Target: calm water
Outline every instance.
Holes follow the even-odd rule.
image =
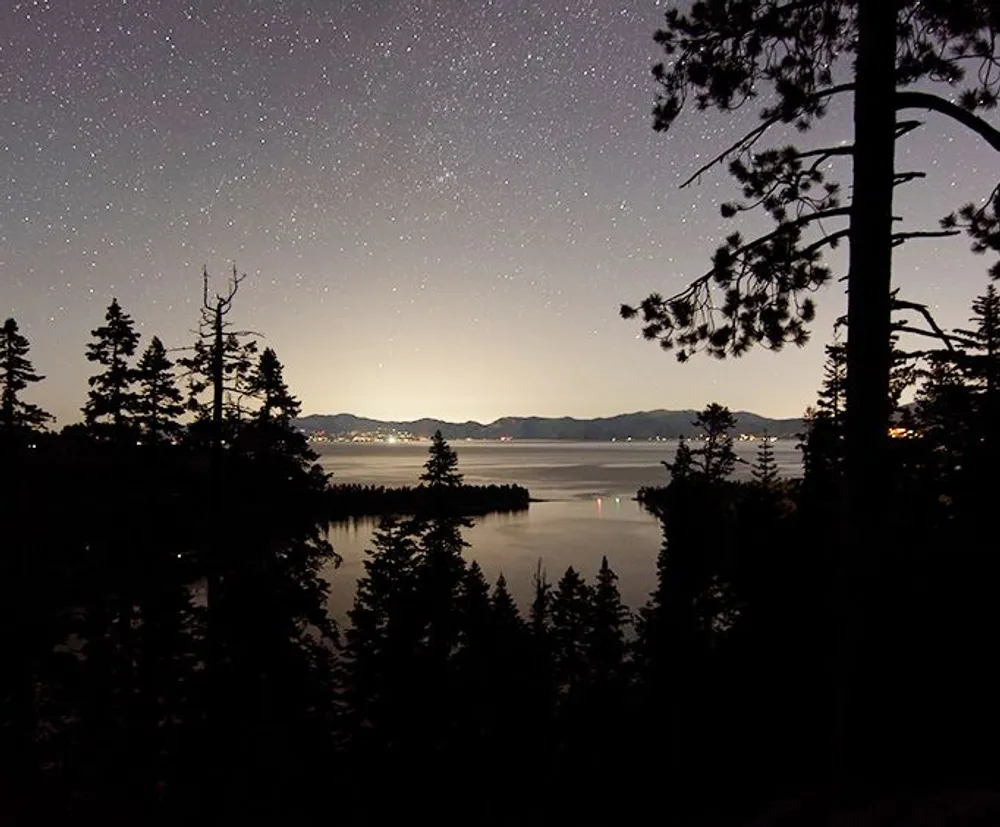
[[[452,442],[459,458],[459,468],[469,484],[514,483],[524,485],[539,502],[532,503],[528,511],[514,515],[482,517],[466,533],[468,559],[477,559],[491,583],[502,570],[514,595],[523,603],[530,593],[531,576],[539,558],[553,581],[571,564],[590,579],[606,554],[618,577],[623,599],[634,608],[644,603],[655,577],[655,560],[661,538],[659,524],[631,499],[640,486],[666,483],[667,475],[660,461],[673,458],[674,443],[474,442]],[[336,482],[388,485],[417,484],[429,443],[403,444],[335,444],[319,446],[320,463]],[[330,611],[340,619],[349,607],[374,526],[374,520],[352,525],[334,526],[329,537],[344,560],[339,569],[330,572]],[[783,475],[801,474],[800,456],[793,439],[775,442],[775,456]],[[751,462],[756,453],[755,443],[737,443],[737,454]],[[748,466],[739,466],[737,476],[749,476]]]

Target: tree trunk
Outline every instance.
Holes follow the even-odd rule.
[[[841,770],[850,770],[859,727],[857,716],[859,696],[867,691],[858,667],[864,615],[862,603],[864,570],[875,562],[867,558],[885,545],[885,513],[890,486],[888,451],[892,244],[892,215],[894,182],[896,2],[892,0],[859,0],[855,106],[855,139],[848,288],[846,448],[846,523],[843,527],[836,599],[839,641],[835,680],[836,703],[835,756]]]
[[[217,450],[221,446],[222,436],[223,405],[224,391],[224,346],[223,315],[221,303],[213,310],[213,348],[211,370],[213,394],[212,420],[213,432],[213,449]]]

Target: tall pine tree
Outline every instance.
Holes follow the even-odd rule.
[[[5,442],[10,442],[17,436],[25,436],[35,430],[42,428],[53,419],[52,415],[36,405],[23,401],[20,393],[45,378],[36,373],[27,357],[30,347],[28,341],[19,331],[16,321],[8,317],[0,331],[0,434]]]
[[[88,380],[91,389],[88,394],[88,400],[83,409],[86,424],[91,428],[101,430],[108,428],[115,439],[123,438],[135,415],[137,398],[134,389],[136,374],[130,362],[135,353],[139,339],[132,318],[121,309],[117,299],[113,299],[107,310],[104,324],[90,332],[95,340],[88,344],[86,356],[87,360],[104,368],[103,372],[91,376]]]
[[[769,437],[765,436],[759,443],[756,460],[751,470],[754,481],[763,488],[772,489],[778,481],[778,468],[774,456],[773,446]]]
[[[463,475],[457,471],[458,459],[456,452],[451,448],[443,437],[440,430],[436,430],[433,436],[428,459],[424,466],[424,473],[420,476],[421,481],[426,483],[433,488],[442,488],[462,485]]]
[[[554,590],[551,604],[553,660],[556,683],[562,693],[571,694],[585,690],[590,679],[587,646],[592,617],[591,590],[580,575],[573,567],[568,567]]]
[[[821,260],[822,252],[849,238],[848,295],[848,466],[852,507],[857,522],[875,520],[871,506],[886,485],[891,313],[892,247],[916,237],[955,235],[960,225],[968,230],[977,249],[1000,249],[996,228],[1000,194],[994,193],[985,209],[965,208],[938,230],[904,231],[894,225],[894,189],[923,177],[919,172],[896,173],[895,143],[925,123],[898,117],[908,110],[930,111],[979,137],[1000,153],[1000,131],[980,114],[996,106],[1000,80],[990,69],[997,61],[995,4],[989,0],[948,3],[863,1],[799,2],[792,0],[716,0],[668,8],[665,25],[655,36],[668,60],[653,67],[660,90],[654,108],[656,130],[667,130],[679,119],[686,105],[733,112],[756,100],[763,121],[694,172],[684,187],[727,159],[747,201],[722,204],[723,216],[731,218],[759,206],[773,218],[775,229],[749,240],[734,232],[717,251],[708,272],[673,297],[650,296],[637,308],[623,307],[626,318],[642,313],[645,335],[677,350],[682,360],[701,347],[716,355],[741,354],[757,343],[776,349],[788,341],[803,345],[815,309],[809,293],[830,281],[831,273]],[[794,146],[758,148],[769,132],[785,123],[806,132],[842,97],[853,97],[853,136],[837,145],[803,149]],[[830,179],[828,161],[841,158],[851,161],[851,204],[841,204],[841,183]],[[849,66],[840,56],[849,54],[856,57]]]
[[[592,620],[588,638],[588,653],[595,686],[608,693],[615,687],[621,688],[624,680],[625,663],[627,650],[626,635],[631,623],[631,614],[622,602],[617,583],[618,577],[608,564],[607,556],[603,556],[592,592],[593,601]]]
[[[135,379],[138,387],[135,400],[135,419],[144,439],[154,444],[177,439],[182,431],[179,418],[184,412],[183,396],[178,388],[172,371],[173,363],[168,357],[166,350],[158,337],[154,336],[139,360],[135,373]]]
[[[734,450],[732,432],[737,422],[728,408],[712,402],[697,416],[693,424],[702,431],[702,443],[699,448],[689,449],[694,459],[693,470],[703,481],[718,482],[727,479],[732,473],[739,460]]]

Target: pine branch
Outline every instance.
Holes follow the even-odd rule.
[[[928,331],[913,327],[903,322],[893,323],[892,328],[894,331],[927,337],[936,339],[944,342],[949,352],[954,350],[948,337],[943,338],[933,331]]]
[[[813,157],[818,157],[818,163],[821,163],[831,157],[838,156],[853,156],[854,152],[854,144],[840,146],[822,148],[800,152],[797,152],[797,157],[801,159]]]
[[[749,149],[773,126],[786,120],[785,115],[774,115],[767,119],[761,124],[702,166],[680,185],[680,189],[684,189],[697,180],[708,170],[724,161],[733,154],[744,152]],[[854,90],[854,84],[842,84],[816,93],[809,97],[809,101],[817,100]]]
[[[909,171],[907,172],[903,172],[895,173],[893,185],[898,186],[910,182],[914,180],[923,179],[927,176],[926,172],[920,171]]]
[[[917,238],[934,238],[951,237],[961,234],[961,230],[942,230],[938,231],[917,231],[893,234],[892,239],[893,246],[899,246],[909,240]]]
[[[841,239],[849,237],[851,232],[849,228],[846,228],[827,235],[815,242],[805,247],[802,251],[803,257],[808,257],[818,250],[826,246],[835,247]]]
[[[805,226],[813,222],[833,217],[847,217],[850,213],[850,207],[842,207],[806,215],[781,225],[774,231],[751,241],[734,251],[731,256],[734,261],[749,252],[772,241],[789,227],[800,227]],[[677,299],[681,299],[692,295],[711,280],[716,271],[714,267],[695,280],[684,290],[667,299],[661,300],[660,304],[667,306]],[[825,236],[804,249],[803,253],[813,251],[827,244],[834,243],[849,234],[849,230],[843,230]]]
[[[896,125],[896,138],[899,139],[917,128],[924,125],[924,122],[915,120],[909,120],[907,121],[898,121]]]
[[[1000,131],[989,123],[972,112],[944,98],[930,93],[917,91],[904,91],[896,93],[895,107],[897,111],[913,108],[935,111],[951,118],[985,139],[992,148],[1000,153]]]
[[[926,305],[914,302],[899,299],[894,296],[892,298],[891,311],[911,311],[919,313],[930,327],[932,331],[923,331],[909,326],[904,323],[894,324],[895,329],[905,332],[928,336],[942,341],[950,351],[954,351],[953,342],[957,342],[961,345],[968,346],[969,343],[960,337],[945,333],[935,320]]]

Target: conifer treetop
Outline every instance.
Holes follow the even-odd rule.
[[[27,357],[30,347],[27,338],[22,335],[15,320],[8,317],[0,330],[0,431],[7,434],[17,431],[30,431],[42,428],[55,417],[36,405],[24,402],[19,395],[32,384],[42,381],[45,377],[38,374]]]
[[[463,485],[463,475],[457,471],[458,463],[457,453],[446,442],[440,430],[436,430],[433,436],[431,445],[429,449],[429,457],[424,466],[425,472],[420,476],[420,480],[432,487],[451,487]]]

